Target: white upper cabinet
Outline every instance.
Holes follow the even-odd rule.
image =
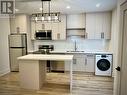
[[[59,28],[59,23],[53,23],[51,24],[52,26],[52,40],[56,40],[60,39]],[[59,34],[59,35],[58,36],[58,34]]]
[[[85,13],[81,13],[83,14],[75,14],[67,15],[67,32],[66,30],[67,34],[66,32],[67,36],[66,34],[67,38],[68,39],[69,39],[73,37],[84,38],[85,38]]]
[[[87,13],[86,16],[86,30],[87,38],[90,39],[111,39],[111,12],[103,12],[99,13]]]
[[[53,34],[52,37],[53,35],[52,39],[55,40],[66,40],[66,15],[61,15],[61,22],[57,23],[53,23],[52,26],[53,24],[52,29]]]
[[[81,14],[79,14],[67,15],[67,29],[70,28],[85,28],[85,14],[83,13]]]
[[[10,18],[10,27],[11,33],[17,33],[17,28],[19,32],[22,33],[27,33],[27,26],[28,28],[27,23],[27,16],[25,15],[23,15],[19,14],[21,15],[16,15],[15,18]]]
[[[104,33],[104,39],[111,39],[111,13],[109,12],[105,13],[103,13],[103,20],[102,29],[103,29],[102,33]],[[102,35],[103,37],[103,34]]]
[[[59,25],[60,38],[62,40],[66,40],[66,26],[67,28],[66,23],[66,15],[61,15],[61,21]]]
[[[90,39],[94,39],[96,27],[95,28],[96,22],[96,18],[95,20],[96,17],[94,13],[89,13],[91,14],[86,14],[86,34],[87,32],[86,36],[87,34],[86,38]]]
[[[95,14],[95,23],[94,28],[95,26],[95,30],[94,33],[95,31],[94,35],[94,39],[101,39],[103,30],[102,25],[103,27],[103,17],[102,13],[99,13]],[[92,28],[92,27],[91,26],[91,28]]]

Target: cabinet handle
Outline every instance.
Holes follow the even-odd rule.
[[[60,33],[57,33],[57,39],[60,39]]]
[[[88,33],[86,31],[85,36],[86,40],[88,37]]]
[[[101,39],[104,39],[104,32],[102,32],[101,35]]]
[[[73,64],[76,64],[76,59],[73,59]]]
[[[85,65],[87,65],[87,57],[85,60]]]
[[[88,54],[87,57],[94,57],[94,55],[92,54]]]
[[[42,24],[42,29],[45,29],[45,24]]]

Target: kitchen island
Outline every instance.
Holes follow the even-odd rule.
[[[20,84],[20,85],[22,88],[31,89],[39,90],[42,87],[46,80],[46,64],[47,60],[64,61],[69,61],[70,64],[67,65],[70,65],[70,93],[72,90],[72,67],[73,59],[73,55],[51,55],[35,54],[28,54],[30,55],[21,56],[23,57],[18,57],[19,67]]]

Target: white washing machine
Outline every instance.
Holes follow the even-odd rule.
[[[112,59],[112,54],[97,54],[96,56],[96,60],[95,63],[96,61],[95,66],[95,75],[107,76],[111,76],[112,74],[112,62],[113,64]]]

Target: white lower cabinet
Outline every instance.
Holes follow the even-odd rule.
[[[95,67],[94,54],[74,54],[73,65],[73,71],[77,71],[88,72],[95,72],[95,68],[94,70]],[[70,63],[66,61],[65,62],[65,71],[69,71],[69,67],[70,68],[68,64]]]
[[[95,59],[94,54],[86,54],[85,63],[85,72],[95,72]]]
[[[79,54],[76,54],[74,55],[73,66],[73,71],[85,71],[85,55],[80,54],[82,55]]]

